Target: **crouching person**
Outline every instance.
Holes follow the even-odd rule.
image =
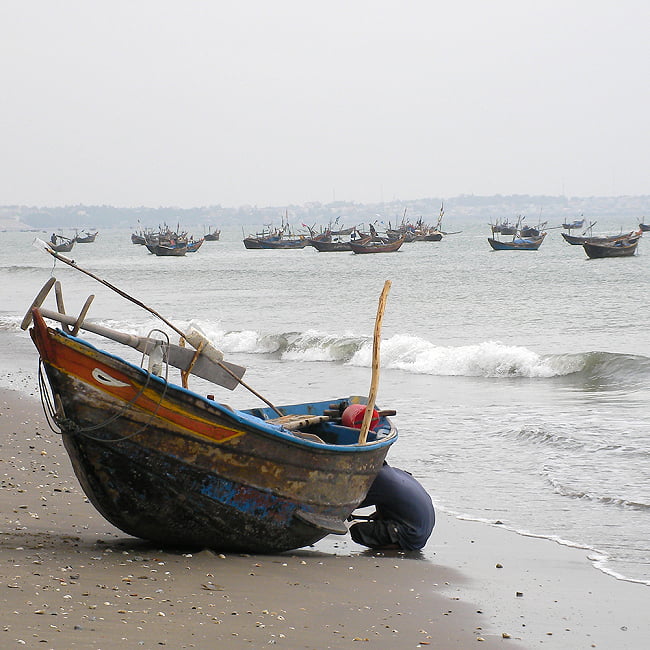
[[[409,473],[384,463],[359,508],[375,505],[376,511],[368,520],[353,524],[350,528],[351,537],[357,543],[375,549],[390,549],[419,550],[424,547],[432,532],[435,522],[435,511],[430,496],[418,481]]]

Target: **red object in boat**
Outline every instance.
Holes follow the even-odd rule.
[[[342,418],[342,424],[345,426],[360,429],[361,427],[366,409],[366,405],[362,404],[352,404],[343,411]],[[370,430],[373,430],[379,422],[379,414],[375,408],[373,411],[370,426]]]

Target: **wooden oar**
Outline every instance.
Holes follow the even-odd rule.
[[[372,371],[371,384],[365,412],[360,431],[358,442],[360,444],[365,444],[376,400],[379,379],[380,361],[380,348],[381,326],[387,298],[391,285],[391,280],[386,280],[379,301],[375,324],[373,342]]]

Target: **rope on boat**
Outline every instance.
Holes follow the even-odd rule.
[[[38,378],[38,382],[41,402],[46,419],[47,424],[54,433],[61,435],[62,431],[56,429],[54,425],[57,425],[60,429],[64,427],[58,425],[55,407],[52,402],[52,397],[44,377],[43,364],[42,359],[39,357]]]

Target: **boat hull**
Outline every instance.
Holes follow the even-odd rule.
[[[405,237],[401,237],[400,239],[386,243],[381,243],[372,241],[365,243],[350,243],[351,250],[356,254],[388,253],[393,252],[397,252],[401,247],[405,241]]]
[[[368,237],[359,237],[355,239],[350,239],[342,241],[338,240],[333,241],[330,239],[311,239],[309,243],[320,252],[349,252],[352,250],[351,243],[362,245],[371,241],[372,237],[366,236]]]
[[[637,249],[638,243],[638,238],[634,240],[626,242],[622,241],[613,242],[602,244],[591,243],[587,242],[583,244],[585,252],[589,258],[629,257],[634,255]]]
[[[98,233],[97,232],[89,234],[80,236],[78,235],[74,238],[76,243],[93,243],[95,240]]]
[[[565,230],[579,229],[584,227],[585,221],[584,219],[580,220],[577,220],[573,222],[569,223],[563,223],[562,226]]]
[[[635,234],[634,231],[626,234],[609,235],[599,236],[577,236],[561,233],[562,236],[566,242],[572,245],[584,245],[585,243],[596,244],[605,244],[609,242],[614,242],[618,240],[634,238]]]
[[[435,232],[437,233],[432,233],[424,235],[420,238],[416,238],[415,242],[416,241],[435,241],[433,242],[441,241],[443,237],[443,234],[439,232]]]
[[[232,409],[165,381],[132,364],[46,326],[36,309],[32,337],[39,351],[58,411],[55,418],[62,431],[63,441],[82,488],[95,507],[110,522],[127,534],[167,545],[210,548],[243,552],[279,552],[309,545],[328,534],[346,532],[345,520],[363,499],[397,434],[392,427],[384,438],[365,444],[331,444],[292,432],[247,413]],[[299,406],[312,414],[327,408],[326,402]],[[331,431],[348,428],[331,426]]]
[[[61,244],[56,245],[49,242],[48,245],[53,251],[58,252],[69,252],[73,249],[75,242],[75,238]]]
[[[310,245],[320,252],[349,252],[352,250],[349,242],[333,241],[327,241],[311,240]]]
[[[202,245],[205,240],[205,238],[196,241],[192,241],[188,242],[186,247],[187,249],[187,253],[190,253],[197,252]]]
[[[188,247],[185,245],[178,245],[170,246],[158,244],[150,244],[148,243],[144,245],[150,252],[157,256],[185,256],[188,251]]]
[[[488,241],[491,247],[495,250],[529,250],[534,251],[539,249],[545,237],[545,233],[539,237],[527,239],[515,239],[511,241],[502,241],[489,237]]]
[[[260,240],[257,238],[252,237],[248,237],[244,239],[243,238],[243,243],[246,249],[261,249],[262,247],[260,244]]]
[[[302,239],[290,240],[271,240],[259,239],[259,248],[266,249],[304,249],[310,241],[306,238]]]

